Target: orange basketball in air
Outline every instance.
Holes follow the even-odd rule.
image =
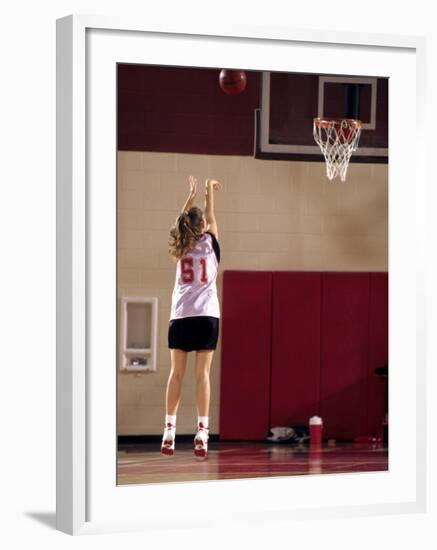
[[[242,93],[246,87],[247,79],[245,71],[240,70],[236,70],[222,69],[219,76],[219,84],[221,88],[226,94],[231,95],[236,95]]]

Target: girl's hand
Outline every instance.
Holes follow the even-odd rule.
[[[220,188],[220,182],[216,180],[211,179],[207,179],[205,183],[205,187],[211,187],[215,190]]]
[[[189,177],[190,189],[190,197],[193,198],[194,198],[197,192],[197,180],[194,176],[190,175]]]

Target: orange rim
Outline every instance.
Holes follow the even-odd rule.
[[[347,122],[350,127],[361,128],[363,123],[358,119],[344,118],[327,118],[317,117],[313,119],[314,123],[317,127],[325,128],[331,126],[333,122],[336,125],[340,125],[344,122]]]

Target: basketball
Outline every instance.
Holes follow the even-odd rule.
[[[219,84],[221,88],[226,94],[231,95],[236,95],[241,93],[245,90],[247,81],[246,73],[241,70],[234,70],[222,69],[219,76]]]

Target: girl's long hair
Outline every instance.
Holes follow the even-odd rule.
[[[196,242],[202,234],[202,225],[203,211],[198,207],[194,206],[189,209],[188,212],[184,212],[179,215],[174,225],[170,228],[169,247],[169,252],[176,262],[195,246]]]

